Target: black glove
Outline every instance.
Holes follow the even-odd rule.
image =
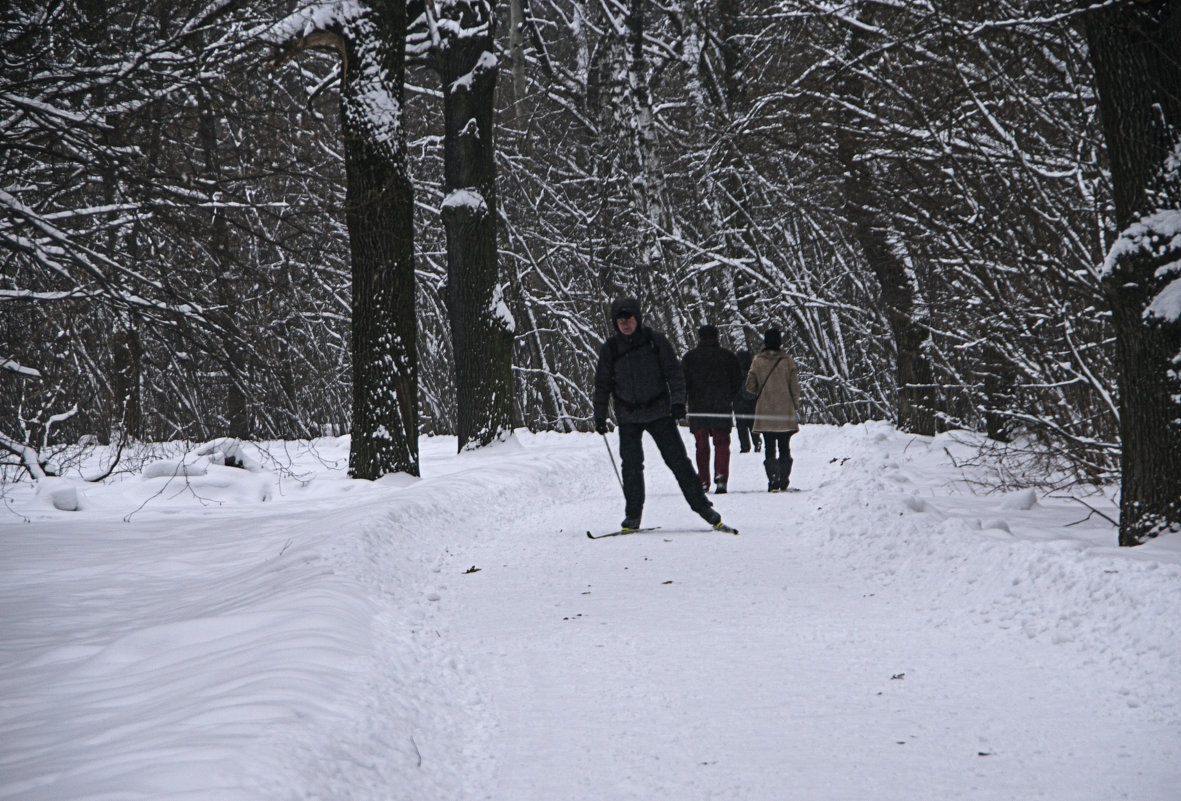
[[[686,406],[682,403],[676,403],[671,405],[671,416],[675,419],[679,420],[686,416]]]
[[[604,435],[609,432],[606,419],[600,419],[596,418],[594,421],[594,428],[595,432]]]

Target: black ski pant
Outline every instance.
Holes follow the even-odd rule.
[[[625,517],[634,520],[641,519],[645,500],[643,434],[646,430],[655,442],[665,463],[673,473],[686,500],[694,511],[700,515],[712,507],[699,480],[696,470],[689,458],[675,420],[670,416],[646,423],[620,423],[619,428],[619,444],[625,500]]]
[[[790,441],[795,431],[788,432],[763,432],[764,447],[764,465],[769,484],[780,489],[785,489],[788,484],[793,463],[790,448]]]

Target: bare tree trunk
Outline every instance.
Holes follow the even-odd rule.
[[[707,223],[706,231],[726,258],[711,281],[714,291],[708,287],[698,293],[708,299],[703,319],[712,318],[727,331],[732,346],[736,349],[746,347],[745,309],[740,308],[742,277],[734,267],[744,256],[740,234],[730,230],[728,219],[734,215],[737,199],[743,197],[743,185],[737,173],[740,161],[734,138],[721,133],[735,117],[743,112],[742,89],[736,45],[738,10],[733,0],[717,0],[717,31],[710,31],[705,17],[709,2],[694,3],[685,48],[692,48],[692,62],[688,64],[689,90],[696,106],[696,125],[704,131],[715,125],[713,152],[718,160],[706,166],[701,177],[702,185],[703,209]],[[713,38],[719,41],[720,64],[714,64],[710,77],[717,82],[720,68],[720,86],[713,92],[707,91],[702,66],[706,64],[704,52]],[[711,98],[716,107],[709,108]]]
[[[739,109],[746,105],[746,88],[740,76],[742,45],[739,39],[740,31],[739,21],[742,8],[742,0],[717,0],[718,32],[723,59],[723,88],[728,112],[732,115],[736,115]]]
[[[916,301],[918,293],[913,276],[891,242],[889,226],[885,219],[874,173],[868,162],[867,147],[856,119],[852,119],[840,128],[837,151],[843,172],[848,215],[857,241],[869,267],[880,285],[882,301],[896,346],[897,422],[899,429],[925,435],[936,434],[936,412],[940,405],[934,387],[934,371],[923,349],[928,335],[920,323]],[[867,89],[859,71],[866,66],[856,63],[869,49],[864,30],[855,26],[850,33],[845,49],[846,65],[839,85],[848,102],[859,104],[866,102]],[[872,26],[872,10],[861,10],[858,16]]]
[[[412,190],[407,174],[376,155],[364,140],[345,130],[346,169],[348,182],[346,215],[352,258],[353,311],[352,324],[353,404],[350,473],[357,478],[374,479],[392,471],[419,475],[417,440],[417,370],[413,259],[413,233],[410,215]]]
[[[499,274],[493,125],[495,88],[499,70],[493,40],[495,18],[492,0],[470,0],[448,4],[441,10],[452,25],[439,26],[441,37],[435,60],[444,87],[444,199],[440,213],[446,230],[448,275],[446,296],[455,356],[458,448],[481,447],[509,435],[513,427],[512,342],[515,325],[504,298]]]
[[[983,376],[983,392],[988,405],[984,413],[987,438],[1000,442],[1011,442],[1009,431],[1010,421],[1004,414],[998,413],[998,409],[1013,408],[1013,388],[1016,382],[1015,371],[1011,364],[996,345],[986,342],[980,349],[981,372]]]
[[[524,29],[525,23],[524,0],[509,0],[509,52],[511,76],[508,101],[505,105],[507,120],[513,120],[518,118],[520,111],[520,105],[526,93],[524,42]]]
[[[119,328],[111,339],[113,370],[111,381],[113,397],[120,414],[118,427],[123,439],[137,439],[142,437],[142,411],[141,402],[142,364],[143,354],[139,335],[131,320],[121,319]],[[109,442],[110,431],[104,433]]]
[[[202,88],[197,91],[199,114],[199,140],[203,151],[205,172],[202,177],[210,200],[209,225],[210,241],[209,252],[212,281],[216,288],[220,309],[215,315],[223,334],[219,342],[220,352],[216,354],[223,374],[225,435],[237,438],[250,438],[251,432],[248,401],[243,388],[247,383],[245,372],[245,357],[238,343],[243,340],[234,316],[239,303],[230,273],[233,260],[230,251],[230,234],[225,212],[217,203],[220,186],[220,164],[218,156],[218,121],[207,92]]]
[[[632,171],[631,182],[638,210],[647,219],[643,258],[644,268],[661,267],[664,261],[664,251],[660,238],[661,232],[673,229],[675,224],[668,211],[664,180],[657,152],[657,137],[648,74],[648,65],[644,50],[646,0],[631,0],[626,22],[629,53],[627,70],[628,84],[628,106],[625,111],[630,137],[630,167]]]
[[[1121,233],[1110,253],[1101,281],[1112,310],[1116,334],[1122,464],[1120,545],[1131,546],[1168,531],[1181,531],[1181,308],[1181,166],[1181,19],[1181,5],[1171,0],[1151,0],[1137,3],[1121,3],[1086,13],[1086,25],[1112,175],[1117,224]]]
[[[371,30],[358,28],[353,36],[346,36],[346,64],[341,101],[347,177],[346,216],[352,259],[353,317],[352,323],[353,409],[350,472],[354,477],[373,479],[394,471],[419,475],[417,436],[417,368],[412,186],[407,169],[405,134],[401,122],[406,20],[406,4],[400,0],[369,0]],[[378,123],[391,113],[397,117],[382,130]],[[375,71],[385,72],[385,80],[377,87]],[[393,108],[377,107],[376,102],[397,106]]]
[[[375,479],[392,471],[419,475],[415,282],[413,254],[413,193],[408,171],[403,109],[407,12],[404,0],[370,0],[328,8],[311,28],[312,18],[299,11],[275,27],[274,40],[284,58],[310,48],[336,48],[345,65],[340,103],[346,172],[346,216],[352,267],[352,403],[350,473],[354,478]]]

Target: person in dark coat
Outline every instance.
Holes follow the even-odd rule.
[[[618,427],[623,489],[625,497],[625,515],[621,529],[639,529],[645,499],[643,434],[646,430],[655,442],[665,463],[673,473],[689,506],[713,527],[721,524],[721,517],[705,494],[688,457],[676,421],[685,416],[685,383],[682,368],[670,343],[664,335],[643,325],[639,302],[633,297],[621,297],[611,305],[611,318],[615,333],[600,346],[593,395],[594,427],[599,434],[607,433],[608,401],[612,402]]]
[[[797,364],[782,348],[782,335],[778,328],[771,327],[764,334],[764,349],[755,356],[746,379],[745,389],[757,397],[753,430],[762,434],[765,446],[764,464],[770,493],[788,489],[793,462],[790,447],[791,437],[799,431],[798,413],[800,401],[800,387]]]
[[[710,449],[713,442],[715,493],[726,493],[729,475],[730,443],[733,398],[742,386],[745,376],[734,353],[720,345],[718,330],[715,326],[706,324],[698,329],[699,344],[687,353],[682,362],[685,375],[689,426],[696,440],[696,461],[699,480],[707,491],[710,483]]]
[[[754,396],[746,392],[744,388],[740,388],[733,398],[733,408],[735,424],[739,440],[741,453],[747,453],[751,451],[753,438],[753,448],[756,453],[761,452],[761,437],[752,435],[752,427],[754,420],[756,401]],[[746,376],[752,364],[752,353],[746,349],[741,349],[736,354],[742,375]]]

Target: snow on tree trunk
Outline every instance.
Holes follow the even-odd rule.
[[[513,425],[512,341],[516,325],[504,299],[498,264],[496,191],[493,132],[495,87],[499,69],[493,38],[495,16],[489,0],[450,0],[436,3],[439,13],[435,62],[444,88],[444,199],[440,213],[446,231],[448,276],[446,296],[455,356],[458,448],[481,447],[510,435]]]
[[[111,376],[112,394],[119,406],[120,414],[118,426],[120,436],[134,439],[142,436],[142,343],[138,332],[126,315],[120,315],[120,324],[112,339],[114,371]],[[106,432],[109,444],[110,432]]]
[[[524,0],[509,0],[509,54],[511,65],[511,78],[508,102],[505,107],[505,115],[508,120],[516,119],[521,113],[520,106],[526,95],[525,61],[524,44],[525,11],[523,6]]]
[[[346,219],[352,263],[353,312],[352,317],[353,404],[350,474],[357,478],[375,479],[392,471],[419,475],[415,287],[413,256],[413,195],[407,167],[405,132],[401,121],[405,65],[406,4],[397,0],[345,0],[339,3],[312,4],[278,24],[270,39],[290,51],[314,47],[334,47],[343,54],[344,70],[340,103],[346,167]]]
[[[1133,546],[1165,532],[1181,532],[1181,93],[1181,4],[1157,1],[1120,3],[1084,15],[1111,169],[1118,234],[1101,273],[1102,285],[1111,305],[1116,336],[1122,464],[1120,545]]]
[[[647,60],[644,51],[645,19],[644,15],[646,0],[632,0],[626,22],[629,48],[628,68],[627,72],[629,103],[627,120],[632,150],[632,186],[639,209],[646,217],[650,231],[645,234],[646,241],[643,256],[645,267],[663,262],[663,249],[659,238],[663,232],[675,232],[676,223],[669,212],[665,196],[666,192],[657,149],[658,144],[649,81]]]

